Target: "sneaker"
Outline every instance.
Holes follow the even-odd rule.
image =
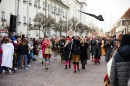
[[[27,66],[30,67],[30,65]]]
[[[3,70],[2,74],[5,74],[5,70]]]
[[[10,69],[8,74],[11,75],[12,73]]]

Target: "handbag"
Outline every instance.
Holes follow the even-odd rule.
[[[34,56],[33,51],[31,49],[29,57],[30,56],[32,59]]]
[[[37,57],[42,58],[43,58],[42,54],[42,50],[39,51],[39,56]]]

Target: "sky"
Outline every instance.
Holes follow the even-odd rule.
[[[105,20],[104,22],[99,21],[91,17],[87,16],[88,20],[87,18],[87,22],[90,24],[88,25],[97,24],[95,25],[103,29],[104,32],[106,32],[110,30],[110,28],[112,28],[115,24],[117,20],[118,22],[118,18],[119,20],[123,14],[128,10],[129,7],[130,9],[130,0],[85,0],[87,4],[86,11],[86,12],[91,13],[96,15],[100,15],[101,14]]]

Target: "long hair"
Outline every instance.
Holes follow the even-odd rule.
[[[21,44],[24,45],[28,44],[27,43],[27,39],[25,38],[24,37]]]
[[[118,36],[118,40],[121,45],[122,42],[122,38],[123,34],[121,34]]]
[[[5,37],[4,39],[4,43],[9,43],[10,40],[9,37]]]

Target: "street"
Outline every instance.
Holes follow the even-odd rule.
[[[11,75],[6,75],[8,74],[2,75],[1,73],[0,78],[0,86],[104,86],[103,84],[104,76],[106,72],[106,62],[104,62],[104,57],[101,58],[101,63],[96,65],[90,60],[89,60],[85,70],[81,70],[80,73],[73,73],[73,67],[70,68],[72,69],[64,69],[64,64],[60,62],[60,58],[59,55],[57,60],[53,60],[53,56],[51,59],[50,65],[48,70],[45,70],[44,65],[41,64],[41,59],[39,58],[38,57],[36,62],[32,61],[30,65],[31,65],[29,69],[28,70],[22,69],[17,72],[18,73],[14,73]]]

